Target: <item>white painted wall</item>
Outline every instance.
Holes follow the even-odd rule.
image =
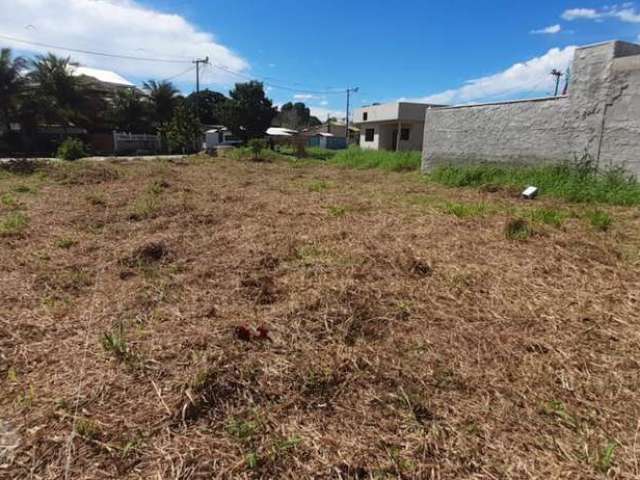
[[[398,124],[386,122],[384,123],[369,123],[361,125],[360,143],[360,147],[364,149],[381,150],[391,150],[393,145],[393,131],[398,129]],[[422,151],[424,127],[424,122],[403,122],[400,128],[410,128],[410,133],[409,140],[399,140],[399,151]],[[365,142],[366,128],[374,128],[374,140],[371,142]]]
[[[378,150],[380,141],[380,124],[369,124],[361,126],[360,137],[360,148],[365,149]],[[372,142],[366,142],[366,129],[374,129],[374,138]]]

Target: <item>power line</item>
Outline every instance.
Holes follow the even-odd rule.
[[[210,63],[211,67],[216,68],[225,72],[247,80],[260,80],[265,85],[274,88],[293,92],[320,95],[340,95],[344,94],[346,89],[334,90],[326,90],[322,91],[316,90],[311,90],[303,88],[299,88],[271,83],[255,77],[236,72],[225,67],[214,63]]]
[[[173,80],[186,74],[191,72],[197,68],[194,66],[193,66],[177,74],[166,78],[162,80],[164,81],[168,81]]]
[[[191,62],[191,60],[181,60],[145,57],[132,56],[128,55],[114,54],[73,48],[26,40],[0,34],[0,38],[16,42],[48,48],[78,53],[114,58],[118,58],[130,60],[154,62],[171,63],[186,64]]]
[[[129,60],[166,63],[181,64],[191,64],[193,60],[182,60],[163,58],[144,57],[109,53],[75,48],[27,40],[0,34],[0,38],[15,42],[63,51],[113,58],[117,58]],[[298,93],[320,95],[341,95],[345,93],[346,89],[323,90],[316,90],[283,85],[269,82],[247,75],[234,71],[224,66],[213,63],[208,63],[213,67],[230,74],[248,80],[261,80],[264,85],[274,88]],[[186,73],[191,70],[187,70],[171,78],[175,78]]]

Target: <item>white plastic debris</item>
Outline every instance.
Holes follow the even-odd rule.
[[[527,199],[531,199],[535,198],[538,194],[539,190],[537,187],[533,186],[528,186],[521,194],[523,198]]]

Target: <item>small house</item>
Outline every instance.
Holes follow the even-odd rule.
[[[376,104],[363,107],[354,111],[354,124],[360,128],[360,147],[364,149],[400,151],[422,151],[426,112],[430,108],[443,106],[423,103],[401,102],[394,102],[385,104]]]
[[[212,150],[221,146],[235,146],[240,144],[243,142],[232,135],[232,131],[221,125],[216,125],[205,131],[205,142],[207,150]]]

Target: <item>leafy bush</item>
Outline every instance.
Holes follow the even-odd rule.
[[[575,202],[593,203],[598,202],[619,205],[631,205],[640,204],[640,185],[634,177],[627,174],[619,168],[604,170],[598,170],[589,160],[557,165],[521,166],[485,163],[475,164],[440,166],[430,173],[429,179],[453,187],[485,187],[493,185],[500,185],[523,189],[530,184],[539,188],[541,193]]]
[[[69,137],[59,146],[56,154],[57,158],[64,160],[71,161],[79,159],[85,157],[86,153],[84,149],[84,144],[80,140],[75,138]]]
[[[202,138],[202,128],[199,120],[192,111],[182,106],[177,108],[165,132],[170,152],[174,153],[178,152],[183,154],[188,153],[192,153],[199,149],[199,144]]]
[[[357,147],[352,147],[346,150],[339,151],[329,162],[335,164],[358,169],[371,169],[376,168],[391,171],[417,171],[421,165],[421,153],[417,151],[401,152],[378,151],[372,150],[364,150]]]
[[[262,139],[258,138],[254,138],[249,140],[247,145],[253,156],[253,160],[258,160],[262,151],[267,147],[266,142]]]

